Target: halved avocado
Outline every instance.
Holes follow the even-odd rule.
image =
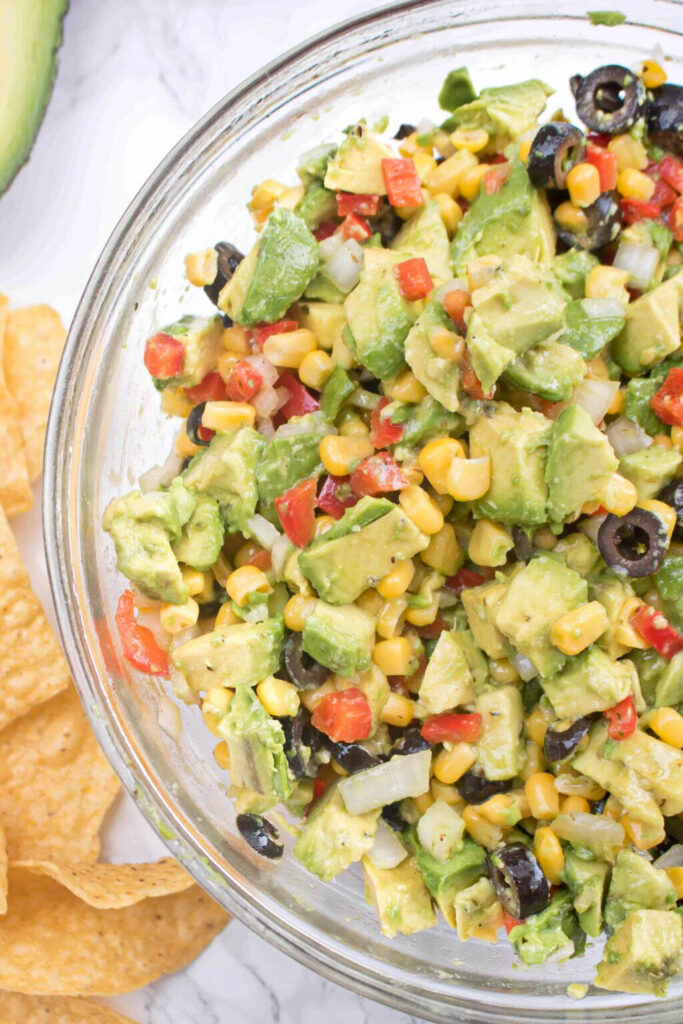
[[[56,54],[62,39],[62,22],[69,0],[0,0],[0,194],[6,190],[16,173],[27,160],[50,98],[57,66]]]

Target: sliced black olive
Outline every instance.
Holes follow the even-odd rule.
[[[552,763],[561,761],[568,757],[576,748],[590,728],[591,720],[590,716],[585,716],[573,722],[568,728],[561,730],[548,729],[545,734],[544,747],[546,758]]]
[[[381,815],[388,825],[396,831],[401,832],[406,828],[408,823],[400,811],[400,801],[386,805],[382,808]]]
[[[203,440],[199,433],[199,429],[202,425],[202,416],[207,402],[202,402],[194,407],[187,418],[186,425],[186,432],[188,437],[191,442],[199,446],[209,446],[210,440]]]
[[[419,726],[407,729],[403,735],[392,748],[391,755],[407,755],[419,752],[430,748],[430,744],[422,737]]]
[[[373,230],[380,233],[383,246],[388,247],[404,223],[394,210],[392,206],[386,205],[381,209],[379,214],[371,220],[371,225]]]
[[[683,843],[683,822],[680,817],[676,816],[671,817],[665,817],[665,827],[666,833],[674,839],[678,843]]]
[[[525,531],[518,526],[513,526],[512,531],[512,535],[514,542],[514,551],[518,560],[522,561],[526,561],[534,555],[535,549],[530,539]]]
[[[278,719],[285,735],[285,744],[284,749],[290,769],[296,778],[313,778],[317,776],[320,767],[314,758],[321,745],[321,734],[311,725],[310,714],[301,706],[295,716],[284,716]]]
[[[212,600],[202,603],[200,599],[201,594],[195,597],[199,604],[199,615],[203,617],[216,616],[223,603],[219,600]]]
[[[220,292],[232,277],[237,267],[244,257],[243,253],[229,242],[218,242],[214,247],[217,253],[217,272],[216,277],[212,283],[204,287],[204,291],[214,305],[217,305]]]
[[[514,917],[519,920],[541,912],[547,907],[550,901],[550,890],[548,882],[533,852],[526,846],[520,843],[502,847],[491,853],[487,861],[489,875],[504,909]]]
[[[399,126],[397,131],[393,137],[396,140],[401,140],[413,134],[416,130],[416,126],[408,123],[404,123]]]
[[[379,765],[381,761],[377,756],[366,749],[360,743],[339,741],[335,742],[324,735],[321,735],[322,740],[334,759],[346,771],[351,774]]]
[[[634,123],[643,110],[646,102],[646,92],[642,83],[634,73],[624,66],[616,65],[607,65],[596,69],[586,76],[575,75],[570,80],[570,87],[576,101],[577,112],[582,121],[593,131],[603,133],[615,134],[627,131]]]
[[[679,155],[683,155],[683,86],[667,83],[652,91],[646,110],[646,116],[649,141],[661,147],[669,149]]]
[[[300,633],[289,632],[285,640],[284,647],[284,666],[291,682],[299,689],[314,689],[321,685],[325,682],[329,674],[328,669],[321,665],[302,650],[302,637]]]
[[[584,232],[577,234],[555,223],[558,238],[569,247],[578,247],[592,252],[599,249],[611,242],[617,237],[623,220],[623,214],[618,194],[614,191],[602,192],[594,204],[582,209],[587,219],[587,227]]]
[[[673,536],[675,540],[683,541],[683,479],[678,478],[672,481],[660,492],[659,496],[660,500],[672,506],[676,512],[677,520]]]
[[[277,859],[283,856],[283,845],[279,838],[278,830],[267,819],[260,815],[251,813],[237,815],[236,823],[241,835],[252,849],[260,855],[269,859]]]
[[[664,522],[655,514],[647,510],[637,507],[622,517],[610,514],[606,517],[598,532],[598,547],[604,560],[613,571],[632,578],[642,578],[655,573],[659,568],[669,543],[668,533]]]
[[[586,147],[585,138],[580,129],[571,124],[560,122],[550,122],[540,127],[532,142],[527,167],[529,176],[533,184],[537,187],[565,189],[567,174],[574,165],[582,160]]]
[[[511,789],[513,780],[491,781],[473,770],[468,770],[455,783],[457,789],[461,796],[470,804],[480,804],[499,793],[505,792]]]

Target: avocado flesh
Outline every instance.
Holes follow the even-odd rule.
[[[194,512],[183,528],[180,539],[172,545],[174,554],[178,561],[200,571],[208,571],[217,561],[223,544],[224,534],[218,503],[214,498],[204,494],[199,494]]]
[[[304,624],[302,635],[303,650],[318,662],[338,674],[348,676],[367,670],[370,666],[375,630],[375,618],[353,604],[335,606],[319,600]]]
[[[456,924],[459,940],[464,941],[473,938],[494,943],[497,942],[497,932],[503,922],[503,910],[494,888],[488,877],[482,877],[475,883],[457,893],[454,900]]]
[[[623,329],[612,345],[612,356],[622,368],[630,373],[640,374],[678,349],[681,341],[680,312],[683,299],[683,272],[654,288],[629,304],[626,311],[626,320]]]
[[[633,911],[641,909],[668,910],[675,907],[677,900],[676,889],[664,870],[658,869],[632,850],[624,849],[619,854],[612,872],[605,908],[605,922],[614,928]]]
[[[219,626],[212,631],[191,639],[176,647],[173,653],[173,661],[176,668],[183,674],[192,690],[198,692],[217,686],[235,687],[242,685],[252,686],[277,671],[280,665],[284,628],[282,618],[271,618],[259,623],[241,623],[230,626]]]
[[[405,843],[415,856],[417,864],[423,876],[425,884],[437,903],[445,918],[452,927],[456,926],[454,903],[457,893],[473,884],[485,873],[486,854],[482,847],[466,836],[462,848],[456,852],[445,862],[440,861],[420,844],[415,826],[411,826],[403,834]]]
[[[656,910],[639,910],[631,913],[617,928],[606,944],[602,960],[598,967],[595,983],[597,987],[613,991],[650,994],[663,997],[667,994],[669,980],[679,972],[683,958],[683,920],[676,912]]]
[[[599,937],[602,931],[603,923],[602,907],[604,900],[604,893],[610,871],[609,865],[598,860],[581,858],[568,846],[565,851],[565,866],[562,878],[572,893],[574,908],[577,913],[580,925],[587,935],[594,938]]]
[[[391,242],[390,248],[398,252],[403,252],[415,257],[424,258],[431,276],[439,281],[445,281],[451,277],[449,258],[449,241],[438,203],[433,200],[427,200],[422,208],[409,218]]]
[[[682,460],[682,456],[674,449],[668,449],[654,445],[621,457],[619,464],[619,472],[633,483],[637,489],[639,501],[655,498],[661,489],[667,485],[673,478]]]
[[[486,660],[474,644],[472,636],[469,632],[444,631],[440,635],[426,669],[420,686],[419,695],[420,700],[431,714],[438,714],[468,703],[473,699],[475,690],[475,680],[479,687],[483,684],[488,674],[488,668]]]
[[[431,397],[452,414],[458,411],[459,405],[458,391],[460,376],[460,369],[458,363],[438,355],[432,346],[431,337],[434,331],[440,329],[452,330],[453,324],[440,303],[434,300],[428,300],[424,310],[410,330],[405,340],[405,358],[415,377],[426,389]]]
[[[347,811],[338,786],[334,785],[320,798],[302,826],[294,847],[294,855],[301,864],[323,881],[330,881],[353,863],[360,860],[373,845],[379,817],[379,808],[360,815],[352,815]]]
[[[574,720],[580,717],[607,710],[634,692],[634,688],[637,678],[633,664],[628,659],[621,661],[612,661],[604,651],[597,647],[593,647],[572,659],[568,666],[553,677],[542,679],[543,690],[550,701],[558,719]]]
[[[245,809],[258,813],[289,797],[291,792],[287,758],[284,751],[285,735],[279,722],[268,714],[250,685],[239,684],[229,709],[218,724],[218,732],[227,742],[230,753],[231,794],[236,800],[239,812]]]
[[[477,762],[486,778],[493,781],[512,779],[521,771],[524,764],[525,752],[521,738],[524,714],[520,691],[515,686],[499,686],[479,695],[476,701],[476,711],[482,716],[482,729],[476,745],[477,751]]]
[[[389,869],[378,868],[365,856],[362,862],[366,900],[376,908],[382,934],[390,938],[400,934],[409,935],[431,927],[437,923],[429,892],[414,858],[409,856],[397,866]]]

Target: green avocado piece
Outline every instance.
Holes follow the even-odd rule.
[[[231,795],[246,791],[250,794],[258,794],[257,800],[250,800],[249,807],[254,811],[258,808],[263,811],[291,795],[291,787],[287,759],[284,751],[285,737],[281,724],[268,714],[250,685],[241,683],[237,685],[235,694],[227,712],[218,723],[218,734],[227,741],[230,754]]]
[[[167,379],[153,378],[156,387],[161,390],[169,386],[174,388],[182,386],[188,388],[199,384],[208,373],[215,368],[217,358],[223,351],[222,345],[223,325],[221,316],[205,317],[186,315],[175,322],[161,329],[161,333],[169,335],[182,343],[184,349],[182,373]]]
[[[459,275],[465,272],[467,263],[478,256],[494,254],[504,258],[521,253],[546,266],[551,264],[555,254],[555,232],[547,201],[542,193],[532,187],[523,163],[515,163],[508,178],[498,193],[487,195],[483,190],[469,208],[460,223],[451,244],[451,262],[455,273]]]
[[[566,329],[560,338],[562,343],[575,349],[587,360],[594,358],[617,336],[624,327],[625,315],[605,314],[604,306],[600,305],[598,300],[580,298],[572,301],[568,304],[566,312]]]
[[[484,941],[497,941],[496,934],[503,920],[503,910],[495,889],[488,877],[482,877],[478,881],[456,894],[454,903],[456,926],[459,940],[464,942],[471,938],[478,938]]]
[[[655,583],[663,603],[665,613],[673,626],[679,630],[683,630],[683,555],[669,553],[665,555],[655,578]]]
[[[559,523],[579,512],[585,502],[599,500],[606,484],[619,465],[607,436],[594,425],[592,419],[583,407],[577,404],[572,404],[563,410],[552,428],[545,472],[545,480],[548,486],[548,515],[551,521]]]
[[[649,707],[656,705],[656,688],[659,680],[670,663],[651,647],[646,650],[631,650],[629,657],[636,667],[638,674],[642,693],[646,702]],[[665,700],[664,704],[668,705],[677,702]]]
[[[560,538],[553,550],[557,556],[561,556],[567,566],[585,578],[589,577],[596,565],[600,557],[598,549],[585,534],[577,532]]]
[[[300,298],[318,270],[318,243],[302,219],[293,212],[283,207],[276,207],[268,219],[258,241],[219,294],[217,306],[237,323],[247,326],[278,321],[282,318],[291,304]]]
[[[655,699],[655,707],[677,706],[683,703],[683,650],[668,661],[656,684]]]
[[[581,354],[568,345],[551,340],[536,345],[512,362],[505,371],[503,376],[504,382],[552,401],[569,401],[575,387],[585,377],[586,365]]]
[[[256,475],[259,501],[266,503],[283,493],[299,481],[322,471],[319,450],[321,440],[330,433],[330,427],[321,411],[316,411],[300,417],[294,417],[277,429],[274,435],[266,444]]]
[[[683,754],[677,749],[647,733],[637,729],[628,738],[619,741],[613,754],[614,759],[636,775],[660,805],[665,817],[683,813]]]
[[[246,426],[236,430],[217,434],[211,440],[209,445],[194,457],[184,475],[184,484],[217,500],[222,518],[229,532],[244,531],[247,519],[255,513],[257,501],[256,477],[258,464],[266,446],[265,439],[256,431]]]
[[[327,189],[358,194],[386,195],[386,188],[382,167],[382,159],[393,158],[395,154],[387,144],[361,122],[349,131],[336,152],[327,165],[324,182]]]
[[[403,834],[404,841],[414,855],[427,887],[450,925],[455,928],[455,916],[454,901],[457,893],[467,888],[485,874],[486,852],[478,844],[468,837],[464,839],[462,848],[456,852],[445,862],[440,861],[422,846],[418,839],[416,826],[410,826]]]
[[[467,616],[468,623],[477,645],[491,658],[498,659],[506,657],[508,653],[508,648],[504,637],[493,621],[494,610],[510,584],[492,581],[476,587],[463,590],[461,594],[461,600]]]
[[[317,273],[311,280],[306,287],[303,295],[304,299],[317,300],[326,304],[342,304],[347,296],[339,289],[326,277],[321,273]]]
[[[642,909],[667,910],[674,908],[677,901],[676,889],[664,870],[656,868],[643,857],[631,850],[625,849],[619,853],[613,869],[605,906],[605,922],[612,927],[616,927],[633,911]]]
[[[571,893],[575,910],[581,927],[588,936],[597,938],[601,935],[603,924],[603,916],[602,909],[606,887],[610,872],[609,865],[601,861],[580,857],[570,848],[565,848],[565,863],[562,879],[567,885]]]
[[[297,166],[297,174],[303,185],[307,186],[316,180],[322,181],[325,176],[329,162],[336,152],[338,146],[334,143],[323,143],[316,146],[302,155]]]
[[[190,518],[183,528],[181,536],[172,546],[174,554],[177,560],[200,571],[207,571],[218,559],[224,539],[224,530],[217,500],[208,495],[199,493],[196,506]]]
[[[647,368],[657,363],[678,349],[681,343],[680,320],[680,310],[683,299],[683,274],[679,273],[674,277],[669,279],[630,303],[627,308],[624,328],[612,344],[612,355],[619,365],[629,373],[640,374]]]
[[[660,380],[649,378],[634,378],[627,383],[623,415],[636,422],[651,436],[660,433],[668,433],[670,428],[658,418],[651,407],[650,402],[660,384]]]
[[[419,698],[430,714],[438,714],[473,701],[475,690],[475,677],[478,689],[482,686],[488,674],[488,666],[485,658],[475,645],[470,632],[442,631],[426,667],[419,691]]]
[[[472,84],[467,67],[460,67],[449,72],[446,77],[439,92],[438,99],[439,106],[444,110],[451,112],[461,106],[470,102],[476,98],[476,92]]]
[[[609,27],[614,27],[623,24],[626,20],[626,16],[623,12],[611,10],[605,11],[591,11],[587,12],[588,17],[593,25],[601,25]]]
[[[599,601],[607,611],[608,623],[608,628],[596,641],[597,645],[606,652],[611,659],[616,660],[626,654],[629,648],[622,644],[616,639],[615,634],[621,624],[620,617],[621,611],[627,601],[635,596],[635,592],[628,582],[615,578],[612,574],[603,576],[591,581],[589,588],[590,601]]]
[[[403,424],[403,435],[400,442],[394,450],[397,458],[401,459],[404,446],[421,446],[431,439],[448,435],[458,437],[464,432],[465,426],[464,418],[459,414],[450,412],[444,408],[442,404],[429,394],[417,405],[411,407],[411,415]]]
[[[614,661],[599,647],[591,647],[574,658],[555,676],[542,679],[543,689],[553,708],[558,719],[573,719],[609,709],[633,693],[637,677],[635,668],[630,660]]]
[[[493,781],[514,778],[522,769],[525,759],[525,748],[521,738],[524,716],[520,691],[515,686],[499,686],[477,696],[475,704],[477,712],[482,715],[482,728],[477,744],[477,762],[486,778]]]
[[[358,285],[349,293],[344,303],[344,307],[349,327],[354,340],[353,352],[359,362],[382,380],[395,376],[405,364],[404,353],[404,342],[418,314],[417,306],[403,298],[395,272],[396,265],[406,256],[383,250],[377,249],[366,252],[364,264]]]
[[[431,276],[442,283],[451,277],[449,258],[449,241],[438,203],[433,200],[427,200],[422,207],[407,220],[391,242],[390,248],[398,252],[404,252],[411,256],[424,258]]]
[[[334,672],[344,676],[351,676],[370,667],[375,635],[375,618],[353,604],[334,606],[320,599],[304,624],[302,639],[303,650],[318,662]]]
[[[315,231],[323,221],[335,216],[337,212],[336,195],[324,187],[320,181],[314,180],[307,185],[304,195],[295,208],[295,213],[304,220],[305,224],[311,231]]]
[[[321,394],[320,405],[326,420],[334,422],[345,403],[357,389],[358,385],[350,376],[348,372],[337,364],[325,383]]]
[[[674,449],[667,449],[656,445],[622,456],[619,462],[619,472],[633,483],[637,487],[639,501],[655,498],[658,494],[673,478],[682,460],[681,454]]]
[[[330,881],[353,863],[360,860],[373,845],[379,817],[380,808],[358,815],[351,815],[347,810],[337,785],[332,785],[317,802],[302,827],[294,847],[294,855],[300,863],[323,881]]]
[[[173,664],[183,674],[193,692],[200,692],[214,686],[236,687],[241,685],[252,686],[278,670],[284,635],[283,619],[279,616],[256,623],[245,622],[228,626],[220,626],[209,632],[184,642],[173,650]]]
[[[550,628],[556,619],[587,601],[588,585],[583,578],[550,555],[541,554],[531,559],[509,582],[501,598],[492,610],[492,620],[503,635],[519,652],[529,658],[542,678],[553,676],[562,669],[567,658],[550,643]]]
[[[424,883],[422,875],[413,857],[407,857],[397,867],[386,869],[377,867],[365,856],[362,861],[366,901],[375,907],[382,934],[390,938],[400,934],[410,935],[436,925],[437,921],[432,905],[430,894]]]
[[[598,966],[594,984],[599,988],[620,992],[649,994],[661,997],[666,996],[670,979],[678,975],[683,961],[683,919],[675,912],[656,910],[639,910],[631,913],[616,929],[605,945],[602,961]]]
[[[470,456],[474,458],[489,455],[491,460],[491,484],[485,496],[472,504],[475,517],[528,527],[539,526],[546,522],[546,504],[548,492],[544,478],[547,446],[552,425],[543,415],[525,408],[520,413],[504,403],[494,403],[491,415],[480,415],[470,429]]]
[[[453,119],[462,130],[469,131],[481,128],[488,132],[492,151],[502,150],[506,145],[528,131],[535,128],[537,119],[545,108],[547,99],[554,91],[538,79],[532,79],[511,85],[486,88],[481,91],[477,99],[457,107],[453,114]]]
[[[414,375],[436,401],[449,412],[454,413],[459,409],[458,389],[460,377],[460,369],[458,363],[438,355],[432,346],[430,338],[432,331],[445,328],[452,331],[453,324],[440,303],[435,300],[429,300],[405,339],[405,358]]]
[[[582,249],[571,249],[565,253],[554,257],[552,264],[552,271],[572,300],[585,297],[585,280],[590,270],[599,265],[599,260],[594,254]]]
[[[530,965],[537,965],[545,962],[552,956],[554,962],[567,959],[581,950],[575,947],[580,941],[579,931],[570,893],[565,890],[558,893],[553,897],[548,907],[540,913],[528,917],[525,922],[514,927],[509,934],[509,939],[523,963]]]

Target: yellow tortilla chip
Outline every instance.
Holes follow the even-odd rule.
[[[81,863],[95,861],[99,854],[99,830],[106,812],[121,788],[117,778],[101,752],[73,687],[66,690],[30,711],[0,733],[0,823],[5,831],[9,858],[15,860],[50,860]]]
[[[68,889],[75,895],[91,906],[101,909],[112,909],[130,906],[146,898],[163,896],[183,891],[193,885],[193,879],[174,858],[166,858],[157,862],[138,864],[58,864],[48,861],[28,860],[14,863],[12,867],[19,867],[50,877]]]
[[[0,915],[5,914],[7,909],[7,867],[8,863],[7,858],[7,852],[4,832],[0,825]]]
[[[0,988],[40,995],[116,995],[141,987],[165,974],[178,971],[196,957],[225,925],[230,917],[196,884],[182,892],[150,899],[120,909],[102,910],[91,907],[53,879],[10,865],[8,911],[0,920]]]
[[[0,507],[0,729],[36,705],[69,686],[70,678],[66,661],[38,600],[31,587],[30,581],[4,513]]]
[[[48,415],[55,379],[66,334],[61,317],[48,305],[37,305],[10,311],[7,318],[3,365],[7,386],[16,403],[23,439],[29,478],[34,481],[42,472],[43,449]]]
[[[30,508],[33,503],[33,496],[30,485],[26,458],[23,445],[23,436],[18,417],[18,405],[8,388],[3,370],[3,353],[6,340],[6,330],[8,299],[0,293],[0,450],[2,454],[2,462],[0,466],[0,505],[8,517],[20,514]]]
[[[130,1019],[122,1016],[104,1006],[79,998],[34,996],[11,992],[0,991],[0,1023],[5,1024],[135,1024]]]

